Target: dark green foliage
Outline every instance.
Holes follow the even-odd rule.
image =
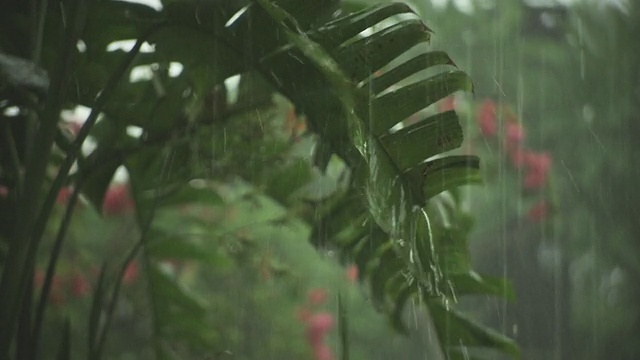
[[[154,353],[162,359],[205,349],[215,335],[206,325],[206,306],[159,266],[167,258],[212,263],[221,262],[220,255],[179,231],[181,227],[167,228],[153,217],[182,205],[224,203],[219,191],[194,187],[192,181],[210,180],[228,184],[238,176],[292,211],[281,216],[312,222],[312,243],[338,249],[344,259],[353,259],[370,285],[374,302],[400,331],[404,329],[403,315],[406,303],[416,301],[433,317],[444,353],[461,346],[496,348],[518,356],[513,343],[462,317],[447,305],[463,294],[512,294],[501,281],[483,279],[471,271],[466,244],[469,223],[452,193],[457,186],[479,182],[477,157],[442,155],[460,146],[464,134],[453,110],[407,123],[406,119],[456,91],[473,91],[471,80],[442,52],[424,50],[432,33],[405,4],[383,4],[332,19],[340,4],[336,1],[256,1],[242,3],[219,1],[170,1],[160,11],[120,1],[62,2],[38,10],[43,20],[41,58],[33,62],[2,54],[2,74],[27,61],[30,74],[4,76],[1,90],[12,86],[39,95],[45,80],[40,64],[52,78],[43,110],[38,136],[44,140],[28,175],[39,177],[23,189],[31,192],[15,239],[9,237],[1,290],[15,294],[0,311],[7,325],[0,333],[0,358],[8,354],[25,281],[23,276],[28,250],[37,248],[56,195],[63,184],[72,183],[99,213],[116,168],[125,166],[129,174],[141,237],[124,261],[118,279],[109,282],[102,267],[89,318],[88,352],[91,359],[101,357],[126,266],[141,248],[147,277]],[[323,177],[304,160],[285,158],[286,140],[267,136],[261,116],[277,106],[275,93],[288,97],[319,139],[315,156],[324,171],[335,154],[341,159],[346,179],[319,196],[304,188],[313,180],[322,185]],[[41,188],[61,109],[80,105],[93,108],[76,141],[61,145],[65,158],[39,215]],[[240,75],[237,101],[230,101],[225,80]],[[93,138],[97,147],[88,157],[79,152],[86,135]],[[108,47],[121,40],[135,40],[132,50],[113,50]],[[238,235],[238,259],[251,249],[252,243]],[[67,359],[69,334],[67,330],[59,356]],[[18,175],[3,163],[2,176],[13,179]],[[148,70],[148,77],[131,78],[135,68]],[[341,323],[342,341],[346,341],[347,323]],[[23,192],[6,181],[10,194]],[[140,129],[141,136],[129,135],[130,128]],[[171,72],[177,63],[183,68],[179,75]],[[155,47],[153,51],[142,51],[145,42]],[[78,172],[67,174],[76,159]],[[385,20],[395,24],[379,30]],[[26,107],[22,102],[11,100],[13,105]],[[58,43],[65,45],[58,57]],[[397,21],[399,14],[411,19]]]

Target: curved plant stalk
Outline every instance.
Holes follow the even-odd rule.
[[[72,217],[82,186],[81,181],[77,183],[70,196],[60,225],[51,252],[44,281],[37,304],[35,317],[31,334],[30,352],[31,352],[30,358],[36,359],[37,357],[40,336],[40,332],[54,276],[61,251]]]
[[[11,347],[10,344],[15,334],[16,322],[23,296],[29,283],[27,277],[31,273],[25,266],[30,262],[27,257],[32,238],[33,228],[40,205],[39,197],[56,131],[60,110],[66,96],[72,60],[77,42],[85,23],[87,7],[87,1],[78,1],[72,10],[63,44],[60,51],[61,55],[52,79],[48,97],[45,106],[38,131],[34,140],[34,148],[27,161],[22,190],[19,194],[17,223],[15,231],[15,235],[10,244],[9,251],[0,282],[0,294],[11,294],[0,297],[0,321],[3,325],[0,329],[0,359],[6,358]]]
[[[131,65],[147,38],[162,25],[157,25],[151,27],[148,31],[139,38],[115,71],[114,71],[109,80],[94,102],[90,113],[80,130],[76,138],[67,150],[63,164],[61,165],[44,202],[43,206],[35,223],[33,238],[29,251],[29,257],[33,258],[36,252],[48,219],[55,202],[57,195],[64,183],[72,166],[78,158],[82,146],[92,128],[97,120],[99,115],[119,84],[130,69]]]

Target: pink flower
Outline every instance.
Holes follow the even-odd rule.
[[[133,208],[133,202],[130,196],[129,189],[128,185],[124,184],[118,184],[110,186],[107,191],[103,203],[103,215],[108,216],[120,214]]]
[[[3,198],[7,197],[9,193],[9,191],[8,187],[4,186],[5,185],[0,185],[0,197]]]
[[[523,159],[527,168],[527,172],[523,180],[523,187],[529,190],[541,188],[546,185],[551,164],[551,157],[546,153],[542,153],[540,154],[529,152]]]
[[[323,338],[329,330],[333,327],[334,323],[333,315],[326,313],[319,313],[311,315],[308,319],[307,322],[307,328],[310,339],[311,337],[314,341],[319,338]]]
[[[305,324],[307,340],[314,355],[314,360],[333,360],[334,358],[330,348],[325,344],[326,337],[334,325],[334,319],[332,314],[323,312],[314,314],[306,308],[298,309],[298,318]]]
[[[354,264],[347,267],[346,272],[346,277],[350,282],[355,283],[357,282],[358,278],[358,269],[357,265]]]
[[[548,213],[548,205],[546,201],[541,201],[537,203],[532,207],[531,207],[527,215],[530,220],[534,222],[539,222],[543,220],[547,217]]]
[[[506,124],[505,144],[507,149],[511,149],[518,145],[523,141],[525,137],[525,133],[522,125],[514,122],[510,122]]]
[[[307,327],[306,332],[308,341],[314,353],[315,360],[333,360],[334,358],[330,348],[324,343],[326,336],[333,326],[334,324],[334,320],[332,315],[327,313],[319,313],[310,316],[306,321]]]
[[[480,106],[477,113],[477,119],[481,132],[486,136],[495,136],[497,132],[496,113],[496,107],[494,102],[490,100],[484,100]]]

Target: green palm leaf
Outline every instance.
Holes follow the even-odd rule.
[[[114,13],[124,20],[112,24],[93,18],[86,32],[87,53],[78,54],[76,101],[90,107],[99,90],[100,74],[111,74],[124,53],[104,50],[109,42],[98,29],[127,38],[148,34],[147,41],[155,45],[155,52],[139,55],[134,65],[154,65],[159,71],[146,81],[122,84],[103,111],[119,129],[118,134],[97,142],[99,158],[87,163],[80,161],[81,172],[92,172],[91,164],[109,160],[113,169],[122,163],[128,166],[139,210],[148,207],[159,175],[163,177],[163,186],[174,187],[202,174],[194,165],[201,153],[209,151],[217,133],[194,145],[194,128],[200,132],[210,131],[212,125],[200,123],[198,118],[210,105],[206,94],[231,76],[258,72],[273,85],[274,90],[286,95],[308,119],[310,128],[321,136],[320,159],[333,153],[341,157],[352,172],[350,195],[336,201],[315,225],[312,237],[317,244],[333,244],[354,260],[372,280],[372,294],[379,307],[388,312],[398,328],[403,328],[401,319],[405,302],[412,298],[440,299],[466,293],[500,294],[496,283],[484,281],[472,275],[466,253],[465,228],[455,218],[458,204],[451,205],[448,223],[437,209],[444,208],[439,194],[465,184],[480,182],[477,157],[441,155],[460,146],[464,134],[454,111],[424,116],[412,125],[401,125],[410,116],[421,113],[435,102],[458,91],[473,91],[471,79],[442,51],[425,51],[432,33],[405,4],[381,4],[318,25],[335,11],[336,0],[304,2],[259,0],[242,7],[221,1],[169,2],[161,12],[153,12],[137,5],[110,1],[98,2],[90,14]],[[464,342],[470,338],[455,328],[440,340],[445,348],[453,343],[506,349],[496,337],[486,336],[480,341]],[[146,135],[137,142],[123,131],[127,124],[141,127]],[[184,67],[183,73],[175,77],[167,76],[170,62],[180,62]],[[170,289],[170,282],[153,272],[158,289]],[[168,148],[171,152],[171,166],[165,166]],[[159,144],[140,151],[145,142]],[[89,184],[91,190],[105,187]],[[197,317],[198,307],[189,313]],[[84,82],[82,75],[93,74]],[[445,316],[456,316],[445,309]],[[102,185],[105,179],[93,180]]]

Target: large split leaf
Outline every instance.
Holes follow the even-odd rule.
[[[362,20],[368,13],[364,12],[335,23],[354,27],[341,38],[338,31],[325,31],[331,35],[321,53],[316,44],[323,44],[322,27],[310,38],[295,26],[282,26],[295,46],[273,55],[264,61],[271,69],[276,69],[273,78],[307,115],[315,128],[355,170],[356,179],[353,191],[364,193],[364,199],[371,220],[367,228],[355,215],[356,224],[344,224],[344,220],[334,217],[318,226],[323,227],[316,235],[329,229],[339,247],[347,242],[358,262],[371,272],[373,298],[384,307],[388,307],[398,328],[402,328],[400,319],[404,303],[412,296],[420,292],[436,298],[468,293],[498,293],[471,273],[466,244],[466,233],[449,224],[431,220],[431,214],[421,209],[437,194],[461,185],[479,182],[477,157],[434,157],[458,147],[462,141],[462,130],[454,112],[432,115],[410,126],[395,130],[395,126],[439,100],[459,90],[472,90],[471,80],[461,71],[453,70],[402,85],[403,80],[434,65],[453,64],[441,53],[418,56],[391,69],[382,83],[375,80],[373,73],[388,65],[406,50],[430,39],[428,29],[415,21],[402,22],[352,42],[350,38],[374,24]],[[328,109],[319,107],[327,104],[295,93],[294,89],[302,87],[303,67],[297,64],[283,65],[288,56],[298,59],[306,57],[327,80],[329,89],[323,96],[331,105]],[[262,2],[263,6],[281,21],[287,19],[273,3]],[[472,345],[498,347],[496,343],[487,341]],[[379,17],[381,7],[371,9],[371,16]],[[491,338],[489,330],[476,325],[475,330],[486,331],[485,337]],[[454,346],[442,339],[445,347]],[[316,238],[316,242],[324,244],[325,240]],[[383,54],[391,45],[394,50]],[[359,159],[354,160],[353,153],[359,154]],[[373,80],[361,84],[367,77]],[[277,59],[278,65],[270,63]]]
[[[461,219],[435,211],[441,194],[462,185],[479,182],[478,158],[443,154],[460,146],[464,134],[454,111],[432,114],[431,104],[458,91],[473,91],[471,80],[444,52],[425,50],[432,34],[407,5],[394,3],[374,6],[321,24],[335,9],[335,0],[301,2],[278,0],[258,0],[241,7],[224,1],[171,1],[159,13],[141,9],[139,5],[108,1],[98,2],[92,13],[126,13],[120,21],[103,25],[107,35],[88,28],[84,38],[88,51],[80,56],[76,85],[78,101],[89,106],[123,54],[105,49],[111,41],[144,37],[156,50],[138,56],[134,65],[150,67],[154,72],[152,77],[132,82],[125,78],[105,111],[108,121],[142,127],[143,135],[135,142],[113,146],[104,138],[97,143],[106,158],[117,158],[128,167],[141,219],[169,195],[181,192],[181,185],[203,173],[198,163],[205,152],[211,164],[226,151],[225,126],[212,120],[206,124],[210,139],[200,142],[205,124],[197,120],[207,107],[229,107],[225,97],[218,101],[209,94],[231,76],[260,73],[276,90],[288,97],[308,120],[310,129],[322,138],[318,151],[325,160],[333,153],[344,159],[353,177],[347,196],[331,207],[314,228],[314,241],[318,244],[337,246],[371,278],[373,296],[377,305],[390,314],[398,328],[402,328],[403,305],[410,299],[421,296],[438,299],[473,293],[509,294],[498,282],[482,280],[472,273],[466,252],[466,232]],[[202,310],[187,298],[173,298],[185,307],[170,321],[195,320]],[[150,269],[154,283],[170,297],[180,293],[163,273]],[[176,244],[184,257],[195,255],[195,249],[169,242],[154,250],[162,255]],[[288,200],[275,175],[265,187],[282,201]],[[479,341],[468,345],[496,347],[516,353],[497,341]],[[452,338],[465,336],[465,323],[447,333]],[[173,62],[184,66],[180,75],[171,76],[168,70]],[[476,336],[487,329],[474,327]],[[441,337],[444,348],[453,344]],[[304,181],[294,181],[290,186],[299,187]],[[224,144],[222,151],[217,151],[216,144]],[[296,163],[288,170],[297,171]]]

